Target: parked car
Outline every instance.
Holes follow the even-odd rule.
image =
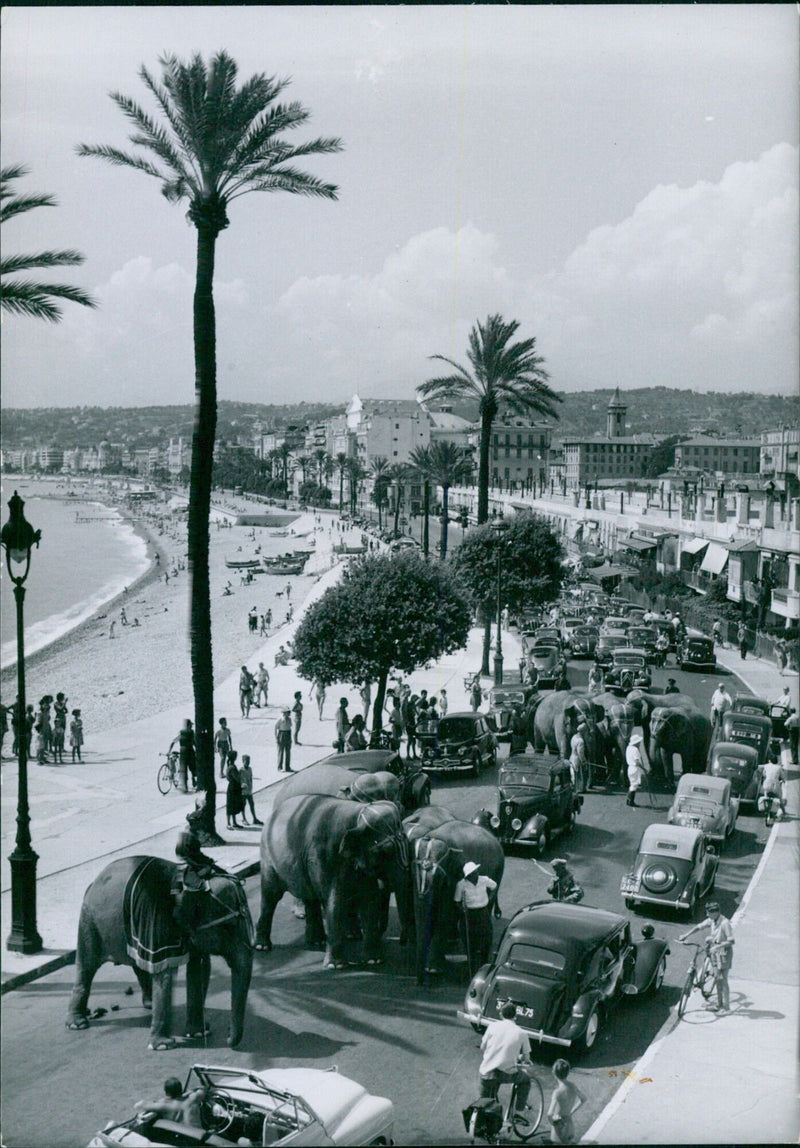
[[[627,908],[633,909],[636,904],[645,903],[670,906],[691,913],[696,909],[699,899],[713,890],[719,859],[716,849],[699,829],[673,825],[654,823],[646,827],[640,841],[632,871],[622,876],[620,890]]]
[[[514,707],[519,704],[525,706],[534,690],[530,685],[512,684],[493,687],[489,693],[489,707],[487,717],[487,721],[490,728],[494,733],[498,741],[511,739],[511,720],[513,715]]]
[[[495,766],[497,760],[496,739],[488,724],[486,716],[479,712],[459,712],[447,715],[440,720],[435,734],[421,733],[419,737],[423,765],[427,772],[467,772],[474,777],[478,776],[482,768]]]
[[[679,662],[681,670],[696,669],[702,669],[714,671],[716,667],[716,658],[713,639],[704,635],[688,634],[681,645]]]
[[[207,1089],[200,1106],[202,1128],[161,1118],[149,1119],[142,1113],[122,1122],[112,1121],[91,1139],[89,1148],[136,1148],[147,1145],[193,1146],[206,1145],[228,1148],[237,1144],[279,1145],[284,1143],[318,1145],[363,1145],[392,1144],[394,1129],[394,1106],[390,1100],[370,1094],[364,1087],[333,1069],[326,1070],[302,1067],[258,1070],[197,1065],[190,1070],[184,1090]]]
[[[629,648],[627,638],[623,635],[612,635],[604,634],[601,629],[595,647],[594,659],[596,663],[606,669],[612,665],[614,651],[620,649]]]
[[[564,662],[560,647],[549,644],[537,643],[528,651],[528,660],[535,667],[538,674],[538,685],[540,689],[546,689],[553,688],[562,675]]]
[[[762,714],[754,714],[730,710],[724,715],[720,735],[722,740],[750,745],[757,751],[759,765],[764,764],[770,759],[770,744],[772,737],[772,721],[770,717]]]
[[[568,762],[540,753],[515,755],[502,762],[498,778],[497,810],[493,815],[484,809],[472,820],[491,829],[505,846],[513,845],[535,850],[539,857],[543,855],[554,832],[561,830],[568,832],[574,827],[576,816],[583,803],[583,797],[577,794],[573,785]]]
[[[656,648],[657,632],[653,626],[636,624],[629,627],[627,637],[631,646],[643,649],[648,663],[655,664],[657,657]]]
[[[765,699],[753,696],[748,694],[736,693],[733,698],[733,702],[731,708],[732,712],[738,712],[766,716],[770,716],[771,703]]]
[[[421,768],[417,761],[404,758],[397,751],[390,749],[366,749],[342,754],[332,754],[315,763],[321,765],[332,765],[345,768],[355,773],[374,773],[380,771],[389,771],[401,781],[401,800],[405,814],[430,803],[431,781],[429,777]]]
[[[573,658],[593,658],[598,640],[599,632],[598,627],[587,625],[582,625],[573,631],[570,642],[570,651]]]
[[[712,840],[721,842],[730,837],[734,829],[739,810],[739,800],[733,794],[730,779],[708,775],[683,774],[679,779],[673,802],[668,815],[669,824],[699,829]]]
[[[647,658],[644,650],[640,649],[621,647],[612,651],[611,665],[606,669],[604,680],[605,688],[617,694],[625,694],[635,688],[649,690],[652,683],[652,677],[647,665]]]
[[[754,746],[740,742],[728,741],[716,741],[712,747],[711,758],[708,771],[712,776],[726,778],[730,781],[733,795],[739,798],[740,804],[756,804],[758,796],[761,776],[757,750]]]
[[[530,904],[516,913],[509,923],[492,961],[478,970],[467,990],[462,1016],[477,1029],[498,1018],[500,1005],[510,1000],[516,1005],[516,1023],[536,1040],[586,1051],[595,1046],[602,1024],[608,1021],[612,1005],[623,995],[634,995],[659,990],[664,980],[668,947],[665,939],[648,936],[636,944],[632,941],[629,921],[623,916],[588,906],[549,901]]]

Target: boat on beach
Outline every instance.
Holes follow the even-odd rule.
[[[261,570],[261,563],[258,558],[238,559],[225,558],[225,562],[227,569],[240,570],[251,570],[255,572]]]
[[[277,575],[293,575],[302,574],[304,569],[306,558],[292,555],[287,555],[283,556],[270,558],[266,556],[262,558],[263,567],[266,573]]]

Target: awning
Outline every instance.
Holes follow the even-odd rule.
[[[587,574],[591,579],[599,582],[611,577],[623,577],[639,573],[631,567],[617,564],[604,564],[604,565],[590,569]]]
[[[638,552],[646,552],[657,547],[657,543],[654,541],[631,537],[623,542],[619,543],[620,548],[631,550]]]
[[[726,548],[714,542],[708,544],[708,549],[701,564],[700,569],[713,574],[720,574],[728,561],[729,553]]]
[[[682,553],[687,553],[693,555],[698,553],[708,545],[708,540],[701,538],[693,538],[683,542],[681,547]]]

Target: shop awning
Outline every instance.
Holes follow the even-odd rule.
[[[700,567],[702,571],[717,575],[721,573],[728,561],[729,553],[726,548],[716,543],[711,542],[709,545]]]
[[[683,542],[681,548],[682,553],[687,553],[693,555],[698,553],[708,545],[708,540],[701,538],[693,538]]]
[[[623,565],[613,564],[606,564],[591,569],[587,572],[590,579],[600,582],[606,579],[614,577],[624,577],[638,573],[631,567]]]
[[[657,547],[657,543],[652,540],[634,537],[631,537],[619,544],[620,548],[632,550],[641,553],[646,552]]]

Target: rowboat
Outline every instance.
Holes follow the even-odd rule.
[[[226,558],[225,562],[227,569],[242,570],[248,570],[257,571],[261,569],[261,563],[258,558],[240,559],[234,559]]]

